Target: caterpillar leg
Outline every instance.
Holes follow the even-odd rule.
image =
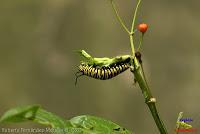
[[[75,81],[75,86],[77,84],[78,78],[82,76],[83,74],[83,73],[79,71],[75,73],[76,78]]]

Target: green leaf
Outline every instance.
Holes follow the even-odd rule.
[[[50,126],[53,128],[65,128],[66,126],[66,122],[62,119],[54,114],[53,114],[42,109],[39,109],[33,121],[37,122],[37,123],[45,125]]]
[[[131,58],[134,58],[130,55],[123,55],[110,58],[106,57],[99,58],[95,57],[93,57],[90,55],[84,50],[79,50],[78,52],[83,60],[82,59],[81,63],[86,64],[90,66],[106,67],[110,67],[109,66],[123,62],[129,63],[131,60]]]
[[[12,123],[28,121],[33,121],[37,123],[49,126],[53,128],[55,129],[46,128],[50,131],[52,131],[56,134],[65,134],[64,128],[72,126],[69,123],[67,126],[65,120],[63,120],[59,117],[55,115],[40,108],[41,107],[37,105],[33,105],[31,106],[17,107],[9,110],[0,118],[0,122],[2,123],[9,122],[7,123]]]
[[[0,123],[4,123],[7,122],[12,123],[28,121],[32,121],[43,125],[49,126],[52,128],[47,127],[45,132],[51,132],[55,134],[131,134],[131,132],[120,126],[110,121],[97,117],[87,115],[79,116],[75,117],[70,120],[65,121],[56,115],[51,113],[44,110],[38,105],[33,105],[31,106],[18,107],[8,110],[0,119]]]
[[[93,60],[92,56],[91,56],[84,50],[78,50],[80,51],[76,51],[80,54],[80,58],[81,57],[83,61],[81,62],[87,62],[85,63],[93,64]]]
[[[80,128],[84,129],[86,131],[87,129],[87,133],[90,134],[132,134],[131,132],[124,128],[112,122],[101,118],[88,115],[81,115],[83,116],[78,116],[71,119],[70,121],[73,126],[73,127]]]
[[[0,119],[0,122],[21,122],[29,120],[33,120],[37,112],[40,107],[39,105],[32,105],[34,106],[19,107],[11,109],[4,114]]]

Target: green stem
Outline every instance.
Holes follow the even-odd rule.
[[[153,98],[153,97],[150,90],[147,85],[145,81],[140,68],[136,69],[133,72],[136,79],[142,91],[142,93],[145,99],[145,101],[150,110],[156,124],[161,134],[167,134],[167,131],[165,127],[163,122],[162,121],[159,116],[159,114],[157,110],[155,102],[156,102],[155,98]]]
[[[134,54],[135,56],[135,51],[133,39],[133,34],[130,34],[129,39],[130,37],[130,42],[132,53],[132,54],[135,58]]]
[[[150,110],[155,122],[156,122],[156,124],[160,132],[160,134],[167,134],[167,131],[162,120],[160,119],[159,114],[156,107],[155,103],[149,103],[151,104],[147,104]]]
[[[139,45],[137,49],[137,51],[140,51],[140,49],[142,45],[144,35],[143,32],[141,38],[140,36],[140,41]]]
[[[129,35],[130,33],[130,32],[121,18],[116,8],[115,4],[113,0],[111,0],[112,8],[114,9],[115,13],[116,16],[119,22],[124,29]]]
[[[142,91],[142,93],[145,99],[145,101],[150,110],[156,124],[161,134],[167,134],[167,131],[164,125],[164,124],[160,118],[155,104],[156,100],[153,97],[147,83],[146,83],[144,74],[142,74],[141,70],[141,66],[139,65],[135,56],[134,56],[135,54],[134,41],[133,43],[134,31],[133,33],[134,29],[135,23],[138,9],[141,2],[141,0],[138,0],[138,2],[135,10],[133,19],[131,28],[130,41],[132,53],[134,57],[134,65],[135,69],[133,71],[135,78],[137,81]]]
[[[134,30],[135,22],[137,16],[137,12],[140,4],[141,2],[141,0],[138,0],[136,8],[134,12],[134,14],[131,28],[131,34]]]
[[[141,67],[135,56],[135,52],[134,43],[133,38],[134,40],[134,29],[137,13],[139,6],[141,2],[141,0],[138,0],[136,8],[134,14],[131,27],[131,31],[129,31],[124,23],[120,17],[116,9],[116,7],[113,1],[114,0],[111,0],[111,3],[114,10],[117,18],[120,23],[125,30],[129,35],[131,48],[132,52],[132,56],[134,57],[133,63],[134,69],[132,71],[142,91],[142,93],[145,99],[145,101],[149,108],[156,124],[161,134],[167,134],[166,128],[165,127],[162,121],[159,116],[159,114],[156,107],[155,102],[157,101],[153,97],[149,88],[145,80],[145,76],[143,75],[141,71]]]

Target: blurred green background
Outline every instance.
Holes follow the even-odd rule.
[[[112,10],[109,0],[1,0],[0,5],[0,115],[10,108],[21,105],[36,104],[40,104],[47,110],[57,114],[64,118],[68,119],[74,116],[85,114],[100,116],[113,121],[133,131],[137,134],[154,134],[159,133],[147,106],[145,104],[141,91],[137,86],[133,87],[133,75],[128,71],[111,80],[105,81],[96,80],[86,77],[81,77],[78,82],[77,86],[74,85],[75,79],[74,73],[76,72],[80,59],[74,50],[84,49],[93,56],[98,57],[106,56],[110,57],[118,55],[131,53],[129,42],[129,38],[117,21]],[[148,23],[149,27],[148,31],[145,36],[142,48],[144,67],[153,94],[157,99],[157,106],[161,116],[169,132],[172,133],[179,112],[183,111],[185,116],[193,119],[192,126],[200,131],[200,108],[198,104],[200,95],[200,79],[199,75],[200,61],[200,22],[199,9],[200,1],[194,0],[155,0],[153,1],[143,0],[142,5],[139,11],[139,17],[137,23],[144,22]],[[130,28],[135,1],[128,1],[116,0],[120,14]],[[32,123],[21,123],[19,124],[1,124],[0,127],[43,127]],[[137,38],[135,42],[139,42]]]

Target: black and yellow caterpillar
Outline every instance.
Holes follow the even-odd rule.
[[[101,80],[105,80],[110,79],[129,69],[130,65],[130,62],[129,63],[126,59],[126,62],[122,62],[115,64],[111,66],[106,66],[98,67],[100,66],[89,65],[85,63],[81,63],[83,64],[79,65],[78,70],[79,70],[76,74],[76,80],[75,85],[76,85],[78,77],[82,76],[83,75],[89,76],[90,77]],[[130,59],[128,60],[130,61]]]

